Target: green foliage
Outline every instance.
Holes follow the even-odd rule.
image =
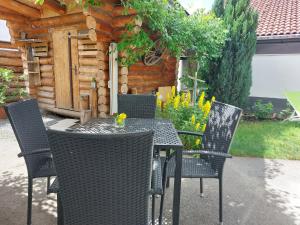
[[[214,4],[213,5],[212,10],[215,14],[218,17],[222,17],[224,13],[224,0],[215,0]]]
[[[11,80],[12,80],[13,76],[13,72],[10,70],[2,68],[0,68],[0,105],[4,105],[7,98],[7,91],[9,87],[8,85]]]
[[[257,101],[254,106],[254,113],[257,118],[262,120],[263,119],[267,119],[271,118],[273,110],[273,104],[270,102],[265,104],[260,101]]]
[[[210,69],[208,73],[204,73],[204,78],[207,82],[209,86],[209,95],[217,95],[219,100],[231,104],[239,106],[244,106],[248,99],[252,82],[252,67],[251,69],[252,58],[255,53],[256,47],[256,32],[258,16],[257,14],[250,5],[250,0],[228,0],[226,4],[223,19],[229,31],[228,37],[221,58],[217,60],[213,60],[210,64]]]
[[[177,130],[201,132],[205,132],[208,115],[210,111],[211,105],[211,101],[205,100],[205,96],[204,91],[197,105],[192,105],[190,92],[186,93],[179,94],[175,95],[175,87],[173,87],[172,96],[169,96],[165,104],[162,104],[160,100],[160,95],[161,94],[157,93],[157,103],[158,107],[157,116],[171,120]],[[186,136],[182,136],[182,140],[184,144],[186,149],[201,149],[201,137]]]

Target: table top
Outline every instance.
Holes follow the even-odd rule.
[[[154,132],[154,146],[157,147],[169,149],[169,148],[176,149],[182,149],[183,145],[179,137],[175,128],[171,122],[167,120],[161,119],[149,119],[131,118],[127,118],[125,122],[125,126],[123,128],[115,126],[114,119],[93,119],[83,125],[78,124],[74,125],[67,129],[67,131],[75,132],[99,134],[108,134],[129,133],[146,131],[153,130]]]

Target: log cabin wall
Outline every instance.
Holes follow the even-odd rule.
[[[18,100],[18,96],[17,98],[14,93],[20,89],[25,89],[26,87],[25,81],[23,77],[23,69],[22,65],[23,65],[21,57],[21,52],[17,47],[13,46],[10,42],[0,41],[0,68],[4,68],[12,70],[14,74],[12,81],[12,82],[9,83],[8,95],[8,99],[6,99],[10,102]]]
[[[124,8],[117,4],[119,0],[103,0],[101,6],[82,11],[81,9],[67,9],[59,11],[56,9],[54,13],[51,5],[46,4],[42,7],[30,4],[31,8],[40,10],[41,14],[41,19],[36,14],[34,18],[24,15],[12,16],[10,10],[1,16],[5,16],[12,40],[21,49],[23,62],[24,72],[28,77],[28,89],[30,95],[37,98],[41,108],[61,114],[69,116],[80,117],[80,112],[73,110],[58,109],[56,105],[56,96],[55,73],[53,42],[53,32],[58,29],[66,29],[75,28],[78,32],[77,37],[73,37],[77,42],[78,65],[72,65],[72,72],[78,77],[79,95],[90,95],[90,107],[92,111],[93,117],[105,117],[109,114],[110,104],[110,92],[108,87],[109,73],[109,44],[113,42],[117,43],[124,32],[126,24],[130,23],[135,25],[137,32],[142,26],[142,21],[135,20],[135,10],[129,10],[127,15],[124,15]],[[119,64],[119,93],[125,93],[130,92],[133,88],[137,90],[138,94],[149,93],[161,86],[170,86],[176,84],[176,73],[177,63],[176,59],[169,57],[165,57],[159,64],[152,66],[145,66],[141,61],[128,68]],[[17,41],[21,38],[21,32],[27,33],[26,38],[31,39],[39,40],[47,43],[48,51],[48,55],[38,57],[40,73],[40,81],[29,72],[30,63],[28,60],[28,48],[31,44]],[[91,88],[91,82],[96,80],[96,88]],[[119,57],[127,57],[121,51]],[[49,0],[44,3],[54,2]]]

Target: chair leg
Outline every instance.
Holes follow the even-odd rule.
[[[168,189],[170,185],[170,177],[167,177],[166,186]],[[166,158],[169,158],[170,156],[170,150],[169,148],[166,152]]]
[[[27,211],[27,225],[31,225],[32,223],[32,194],[33,184],[33,180],[32,178],[28,178],[28,200],[27,204],[28,202]]]
[[[223,193],[222,186],[222,175],[219,179],[219,219],[220,225],[223,225],[223,195],[222,191]]]
[[[47,192],[48,194],[48,190],[50,186],[51,177],[49,177],[51,176],[47,177]]]
[[[200,178],[200,197],[204,197],[203,190],[203,178]]]
[[[152,225],[155,225],[155,197],[157,196],[153,195],[152,196]]]
[[[62,225],[64,224],[63,209],[61,202],[61,200],[59,194],[57,194],[57,225]]]
[[[159,220],[159,225],[162,225],[162,217],[163,213],[164,199],[165,195],[166,183],[166,178],[167,180],[166,176],[167,164],[167,160],[164,164],[163,168],[162,179],[163,192],[162,192],[160,205]]]

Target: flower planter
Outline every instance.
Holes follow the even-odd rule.
[[[3,106],[0,106],[0,119],[6,119],[7,118],[6,113]]]

